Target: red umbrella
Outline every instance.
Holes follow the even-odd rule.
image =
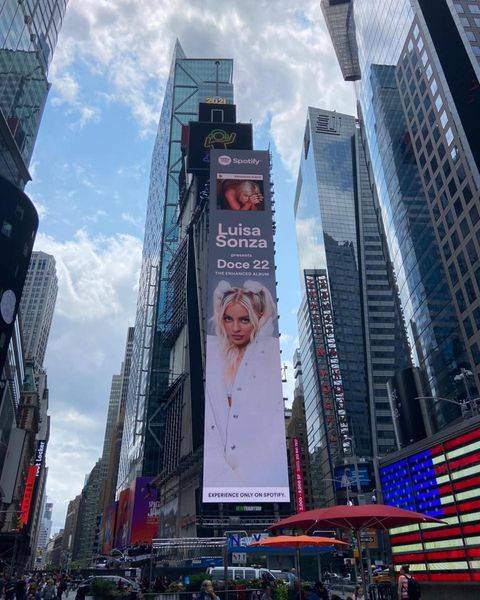
[[[342,528],[359,530],[367,528],[382,529],[387,529],[399,526],[419,523],[436,522],[442,524],[443,522],[424,514],[395,507],[381,504],[368,504],[364,505],[354,506],[341,505],[307,511],[281,520],[270,526],[270,530],[296,528],[306,531],[315,528]]]
[[[359,552],[361,579],[366,594],[366,583],[362,563],[362,550],[360,530],[365,528],[386,529],[404,525],[424,523],[435,523],[444,524],[439,520],[420,513],[382,504],[367,504],[353,506],[341,505],[307,511],[281,520],[270,526],[270,530],[283,529],[293,529],[297,528],[306,531],[316,528],[339,528],[355,530]]]
[[[290,547],[295,548],[319,546],[321,547],[330,546],[347,546],[347,543],[333,538],[314,536],[301,535],[297,536],[283,535],[278,536],[267,537],[252,543],[251,546],[282,547]]]

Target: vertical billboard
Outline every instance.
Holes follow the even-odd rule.
[[[203,501],[208,503],[249,501],[262,502],[289,502],[289,491],[276,296],[272,215],[269,174],[269,154],[265,151],[239,150],[235,151],[211,150],[207,307],[207,330]]]
[[[157,496],[158,492],[156,487],[151,485],[152,477],[140,477],[136,479],[134,501],[131,522],[130,544],[151,544],[153,538],[157,536],[159,524],[160,508],[160,501]]]
[[[130,542],[130,532],[131,510],[131,488],[127,488],[120,493],[118,502],[117,519],[115,535],[115,548],[121,550],[127,548]]]
[[[296,437],[291,439],[292,459],[292,465],[293,479],[295,503],[296,512],[298,513],[306,511],[305,499],[304,482],[302,463],[302,451],[300,439]]]
[[[102,554],[107,556],[114,547],[116,520],[117,514],[118,502],[115,501],[108,505],[104,511],[103,516],[103,522],[102,529],[103,535]]]

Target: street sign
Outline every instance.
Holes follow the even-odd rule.
[[[237,552],[233,552],[232,555],[232,564],[243,565],[247,564],[246,563],[246,553]]]

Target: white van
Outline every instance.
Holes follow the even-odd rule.
[[[228,580],[235,580],[233,581],[243,580],[250,581],[255,579],[260,580],[262,577],[263,573],[268,573],[274,580],[276,576],[267,569],[259,569],[251,567],[243,567],[229,566],[227,570],[227,576]],[[212,581],[224,581],[224,567],[209,567],[207,572]]]

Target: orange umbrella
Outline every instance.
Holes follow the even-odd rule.
[[[348,543],[332,538],[316,536],[298,535],[299,536],[283,535],[264,538],[251,544],[251,546],[270,548],[288,547],[295,548],[296,552],[296,559],[299,584],[301,590],[300,563],[300,548],[311,547],[348,546]]]

